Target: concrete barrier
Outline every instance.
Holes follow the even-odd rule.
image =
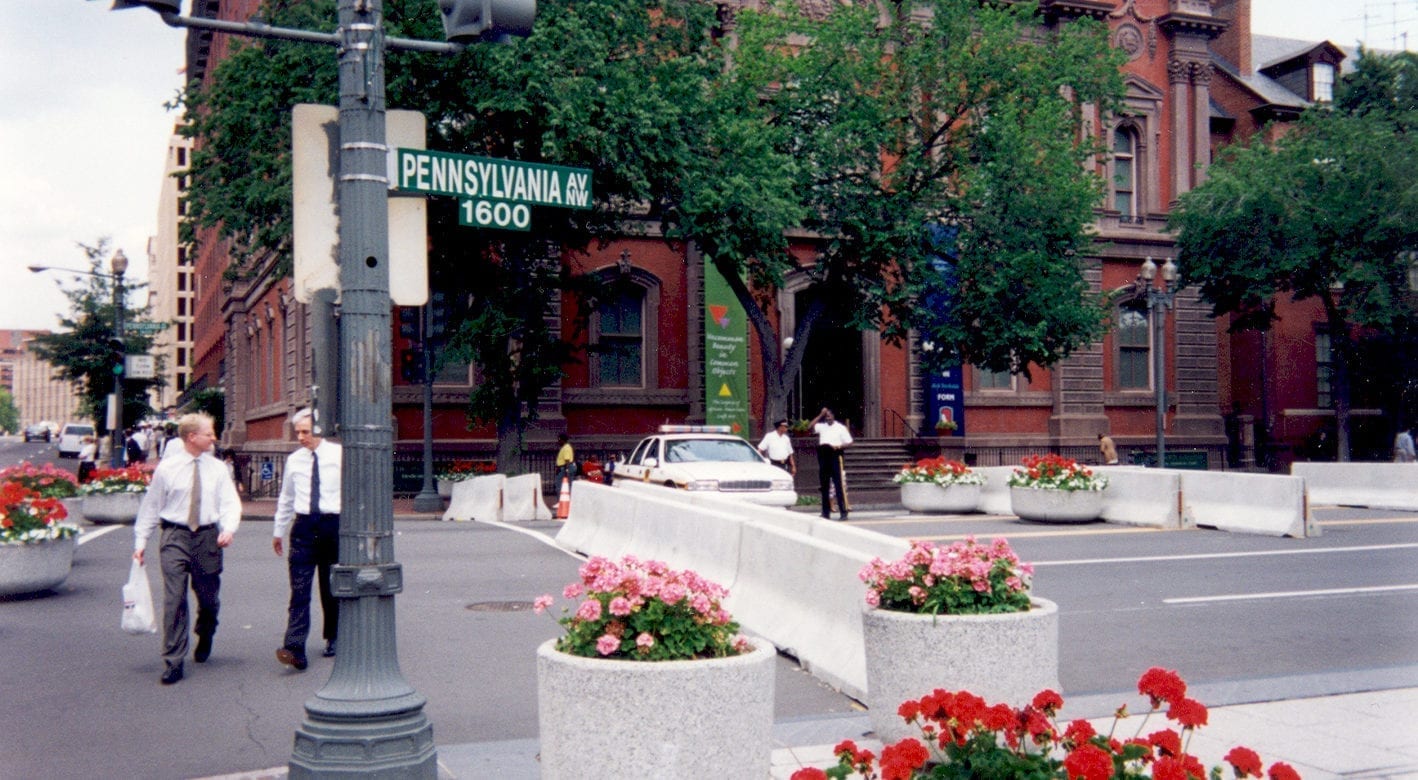
[[[1365,462],[1351,463],[1296,462],[1292,464],[1291,475],[1304,479],[1310,503],[1408,511],[1418,510],[1418,463]]]
[[[525,474],[507,477],[503,490],[502,509],[502,519],[507,522],[551,520],[553,515],[542,497],[542,477],[537,474]]]
[[[449,506],[441,518],[445,520],[468,521],[475,520],[496,522],[502,520],[502,497],[506,479],[505,475],[499,474],[477,476],[471,480],[465,480],[454,483]]]
[[[1305,491],[1305,479],[1292,476],[1246,473],[1178,470],[1172,473],[1180,474],[1184,522],[1198,526],[1236,532],[1301,538],[1320,535],[1320,531],[1309,514]]]
[[[1105,467],[1094,468],[1096,472],[1108,477],[1109,485],[1103,492],[1104,497],[1102,519],[1109,523],[1170,529],[1179,529],[1184,527],[1181,503],[1181,473],[1177,470],[1130,467]]]
[[[1011,466],[990,466],[988,467],[977,467],[972,470],[986,476],[986,482],[982,490],[978,511],[990,514],[1013,515],[1010,499],[1008,481],[1012,475],[1015,467]]]

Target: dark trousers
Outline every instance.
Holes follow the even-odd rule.
[[[323,619],[322,636],[328,642],[336,640],[338,631],[338,599],[332,594],[330,579],[332,567],[338,562],[339,514],[323,514],[316,516],[298,514],[292,527],[288,562],[290,589],[290,597],[284,647],[303,653],[310,630],[310,607],[313,580],[318,576],[320,599]]]
[[[847,514],[845,499],[842,458],[840,450],[827,445],[820,445],[817,450],[819,470],[820,489],[823,517],[829,517],[831,510],[829,491],[829,485],[835,485],[837,499],[840,516],[845,518]]]
[[[223,567],[223,552],[217,544],[218,528],[215,524],[203,526],[194,532],[185,526],[163,521],[160,539],[160,562],[164,585],[164,637],[162,658],[169,667],[181,664],[186,656],[189,642],[189,617],[187,595],[189,584],[197,602],[195,633],[200,637],[213,636],[218,624],[220,577]]]

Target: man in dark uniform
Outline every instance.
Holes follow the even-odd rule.
[[[276,652],[277,660],[299,671],[306,669],[308,665],[305,647],[310,628],[310,606],[313,579],[318,572],[326,657],[335,656],[338,630],[338,601],[331,592],[330,573],[338,558],[339,514],[341,510],[342,447],[315,433],[315,417],[312,410],[304,409],[292,416],[291,423],[301,446],[287,458],[274,524],[273,549],[277,556],[283,555],[283,540],[288,530],[290,535],[289,570],[290,596],[287,627],[282,646]]]

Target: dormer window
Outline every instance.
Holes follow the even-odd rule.
[[[1333,89],[1335,81],[1335,65],[1318,61],[1311,66],[1311,101],[1316,102],[1327,103],[1333,101]]]

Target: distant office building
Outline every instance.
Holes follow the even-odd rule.
[[[175,132],[169,143],[157,216],[157,234],[150,238],[148,246],[150,305],[150,321],[168,325],[154,340],[150,353],[159,358],[166,380],[164,387],[156,388],[151,402],[158,411],[175,407],[191,385],[193,336],[192,332],[193,310],[197,284],[188,248],[179,240],[181,225],[185,217],[185,204],[182,199],[186,192],[188,181],[185,173],[190,162],[192,141]]]
[[[52,365],[36,356],[29,348],[29,343],[33,338],[47,332],[34,330],[2,330],[0,337],[0,360],[9,365],[0,369],[0,377],[9,376],[11,381],[7,386],[12,392],[22,426],[49,420],[61,424],[79,418],[78,389],[70,382],[55,378],[56,370]]]

